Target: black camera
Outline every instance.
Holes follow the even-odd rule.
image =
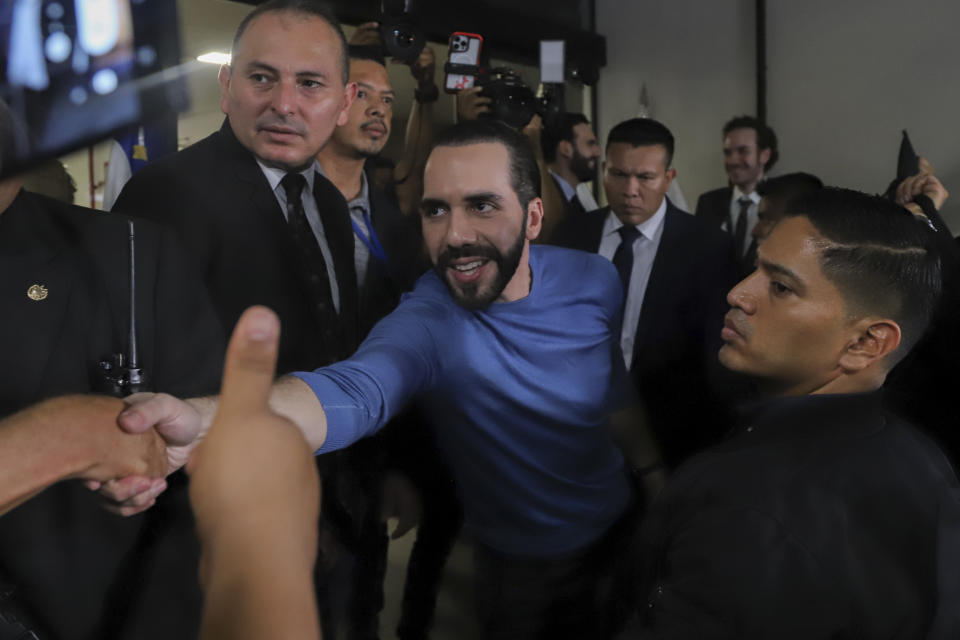
[[[406,64],[410,64],[416,60],[422,51],[426,43],[425,35],[417,26],[416,16],[413,0],[382,0],[379,21],[379,27],[381,38],[384,44],[385,54]]]
[[[563,111],[563,86],[554,84],[542,84],[538,95],[526,84],[515,70],[507,68],[495,68],[482,72],[477,78],[477,85],[482,87],[482,94],[491,99],[490,110],[486,116],[502,121],[510,126],[518,129],[524,127],[536,113],[540,115],[545,125]]]

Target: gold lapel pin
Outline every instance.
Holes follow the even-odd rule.
[[[27,297],[34,301],[42,301],[48,297],[48,289],[40,284],[34,284],[27,290]]]

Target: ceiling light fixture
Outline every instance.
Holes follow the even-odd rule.
[[[231,59],[230,54],[219,52],[208,52],[197,57],[197,61],[215,64],[229,64]]]

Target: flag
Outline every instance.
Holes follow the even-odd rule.
[[[177,151],[177,118],[175,113],[171,116],[147,125],[142,125],[114,139],[111,150],[105,179],[102,208],[109,211],[115,202],[127,180],[149,162]]]

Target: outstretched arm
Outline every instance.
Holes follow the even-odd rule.
[[[74,478],[103,482],[126,476],[162,477],[165,469],[165,448],[162,438],[151,430],[137,435],[126,434],[116,426],[116,417],[122,408],[122,401],[113,398],[93,396],[66,396],[45,401],[14,414],[0,421],[0,513],[4,513],[60,480]]]
[[[126,431],[133,434],[146,432],[152,428],[162,435],[168,446],[168,474],[184,466],[210,429],[218,410],[221,397],[213,396],[182,400],[170,395],[143,393],[126,398],[128,405],[118,417],[116,422]],[[269,397],[270,410],[286,418],[299,427],[305,440],[314,451],[325,443],[327,423],[325,413],[317,397],[307,384],[295,377],[286,376],[273,383]],[[127,477],[107,483],[89,482],[87,487],[98,491],[113,504],[112,510],[124,516],[134,515],[150,507],[165,487],[163,479],[151,480],[128,473]]]

